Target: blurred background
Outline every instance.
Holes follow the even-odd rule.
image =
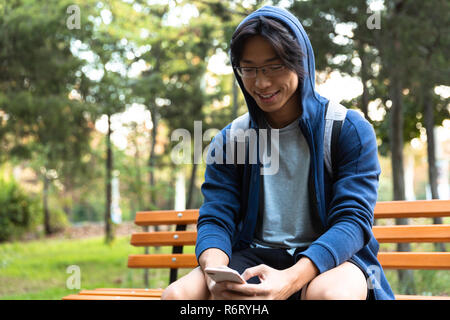
[[[184,128],[194,135],[194,121],[201,121],[203,131],[222,128],[247,109],[230,67],[228,52],[231,35],[240,21],[251,12],[267,4],[285,7],[299,18],[308,34],[315,52],[317,90],[326,97],[339,100],[348,107],[359,111],[375,127],[382,169],[378,200],[449,199],[450,159],[450,66],[448,60],[450,49],[450,2],[443,0],[307,0],[303,1],[129,0],[47,0],[0,0],[0,299],[58,299],[74,291],[66,286],[67,266],[78,265],[81,271],[81,289],[101,287],[165,287],[169,275],[163,270],[152,270],[148,281],[141,270],[127,270],[127,254],[142,251],[128,245],[135,213],[141,210],[199,208],[203,200],[200,190],[206,163],[175,164],[170,154],[178,141],[170,138],[174,129]],[[401,283],[397,271],[388,271],[389,280],[397,293],[450,295],[450,276],[448,271],[419,271],[410,272],[408,284]],[[428,244],[409,245],[404,250],[417,250]],[[381,250],[390,250],[389,245],[383,245]]]

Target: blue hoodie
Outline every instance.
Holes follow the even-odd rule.
[[[299,250],[295,252],[296,262],[305,255],[313,262],[321,274],[351,259],[363,270],[369,278],[376,299],[395,299],[381,266],[376,257],[380,246],[372,234],[373,212],[377,198],[378,181],[380,172],[375,134],[371,125],[354,110],[348,110],[340,136],[336,155],[333,159],[337,174],[333,183],[324,167],[323,149],[324,115],[328,100],[315,92],[315,64],[312,46],[299,20],[286,10],[271,6],[265,6],[246,17],[241,23],[259,16],[271,17],[283,21],[295,35],[304,54],[302,63],[306,73],[304,80],[300,82],[302,114],[299,120],[299,125],[309,145],[311,158],[309,189],[312,208],[322,222],[325,232],[304,251]],[[232,251],[247,248],[252,243],[258,214],[261,164],[259,158],[257,163],[247,163],[240,165],[210,163],[206,166],[205,179],[201,189],[204,197],[204,202],[200,209],[197,230],[196,255],[198,259],[202,252],[209,248],[219,248],[231,258]],[[249,112],[249,127],[258,130],[258,121],[261,111],[254,100],[244,88],[241,78],[235,73],[237,79],[245,98]],[[224,154],[228,130],[233,126],[229,124],[220,133]]]

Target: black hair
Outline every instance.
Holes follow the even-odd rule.
[[[303,79],[306,73],[302,63],[303,53],[296,38],[282,22],[272,18],[262,16],[258,16],[243,23],[234,33],[230,44],[231,62],[233,67],[239,67],[240,62],[246,40],[253,36],[259,35],[265,38],[273,47],[277,55],[289,70],[295,71],[301,81]]]

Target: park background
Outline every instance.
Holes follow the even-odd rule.
[[[315,52],[317,90],[326,97],[339,100],[348,107],[359,111],[373,126],[376,132],[382,169],[378,200],[449,199],[450,135],[449,99],[450,5],[448,1],[392,0],[222,1],[210,0],[113,0],[109,1],[87,0],[0,0],[0,299],[57,299],[80,290],[103,287],[166,287],[168,279],[168,270],[151,270],[145,278],[143,270],[131,270],[126,267],[128,253],[142,253],[143,249],[129,246],[135,213],[140,210],[198,208],[202,204],[201,185],[206,164],[175,164],[171,153],[178,142],[170,134],[181,127],[194,134],[194,121],[201,121],[203,132],[213,128],[220,129],[246,111],[244,99],[234,80],[227,53],[231,36],[238,23],[249,13],[266,4],[281,6],[298,16],[310,38]],[[397,271],[386,271],[395,292],[431,295],[450,295],[450,271],[417,270],[403,275],[407,281],[401,282]],[[81,270],[81,288],[71,288],[67,281],[73,264]],[[432,249],[430,244],[407,244],[404,250]],[[382,245],[381,250],[393,250],[395,245]],[[421,219],[410,219],[409,223],[421,223]]]

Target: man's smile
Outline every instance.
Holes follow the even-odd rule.
[[[259,98],[264,102],[270,102],[274,100],[275,96],[277,96],[280,91],[275,91],[277,92],[263,94],[261,93],[256,93]]]

